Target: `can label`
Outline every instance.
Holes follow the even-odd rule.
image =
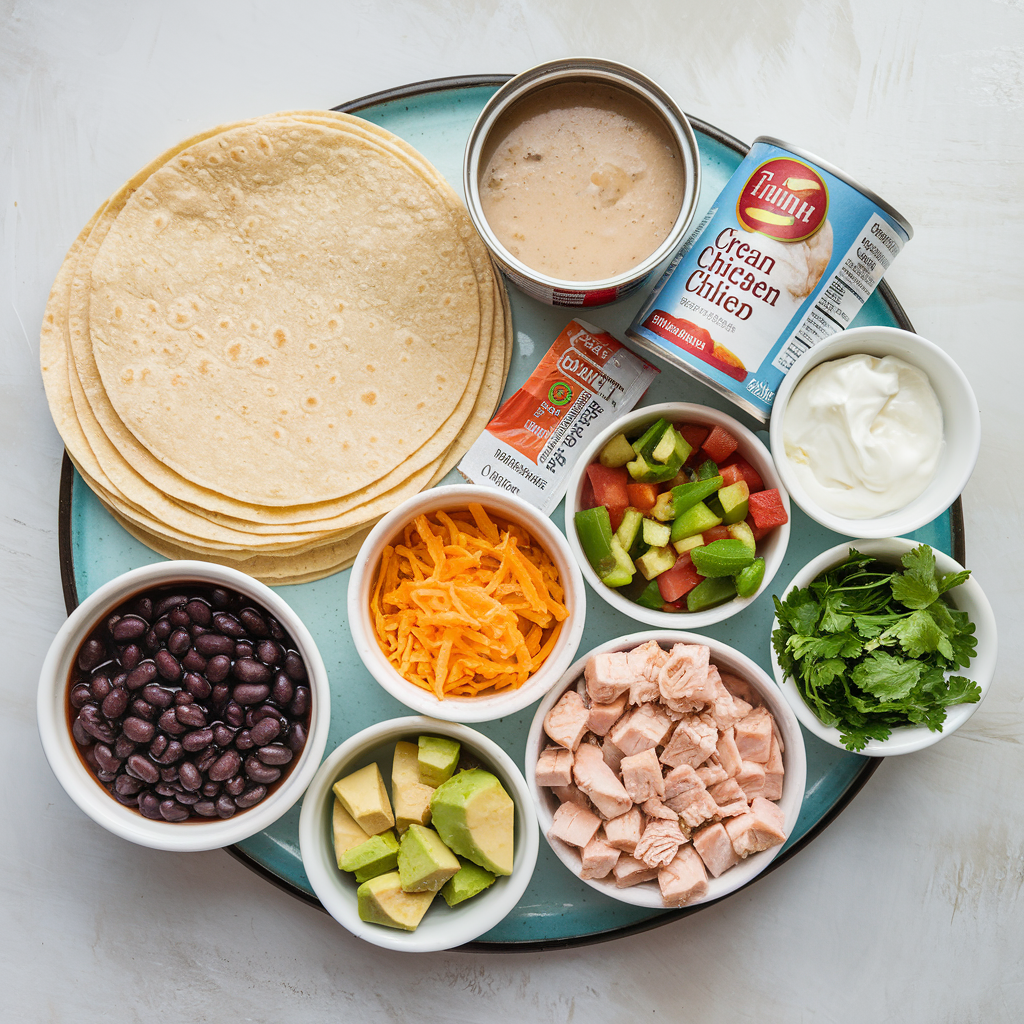
[[[639,344],[697,376],[765,421],[781,381],[800,354],[849,325],[910,236],[904,229],[863,192],[810,161],[761,140],[753,146],[705,218],[672,263],[627,332]]]

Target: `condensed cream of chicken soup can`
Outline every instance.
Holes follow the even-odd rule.
[[[626,333],[640,345],[700,379],[766,422],[779,384],[798,357],[823,339],[848,327],[913,232],[909,222],[888,204],[837,169],[807,153],[770,137],[759,137],[662,278]]]
[[[466,202],[472,221],[504,274],[526,294],[549,305],[573,307],[599,306],[622,299],[646,283],[657,267],[680,247],[696,211],[700,187],[700,159],[695,134],[684,113],[664,90],[637,70],[621,64],[597,58],[566,58],[543,63],[510,79],[489,100],[470,133],[465,154],[463,180]],[[665,150],[671,152],[667,174],[664,160],[644,167],[642,159],[632,158],[637,166],[616,167],[616,161],[602,162],[597,134],[581,134],[571,154],[525,152],[523,159],[531,170],[539,169],[541,160],[562,160],[555,172],[561,180],[578,177],[570,195],[559,196],[555,187],[550,192],[550,224],[559,223],[581,252],[587,248],[586,234],[577,239],[571,234],[579,227],[568,199],[578,200],[598,185],[592,206],[609,212],[627,207],[641,189],[661,188],[669,177],[678,193],[678,208],[658,223],[665,233],[629,265],[606,274],[556,273],[541,269],[512,252],[486,214],[490,182],[481,182],[508,122],[524,109],[551,100],[554,110],[568,110],[572,122],[572,102],[587,88],[624,99],[628,109],[640,117],[631,127],[640,136],[658,135]],[[580,126],[569,123],[566,130],[554,131],[554,137],[569,141]],[[606,224],[597,230],[601,242],[613,240]],[[521,190],[541,191],[537,184],[516,183]],[[577,153],[587,166],[568,167]],[[639,215],[624,213],[642,220],[650,211],[642,207]],[[616,197],[633,192],[625,202]]]

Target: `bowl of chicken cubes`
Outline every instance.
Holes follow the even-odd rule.
[[[608,641],[575,662],[539,706],[527,741],[526,768],[541,828],[551,848],[567,868],[593,888],[617,900],[643,907],[680,907],[714,901],[746,885],[769,866],[794,830],[805,790],[807,757],[797,718],[767,674],[744,654],[717,640],[682,631],[644,631]]]

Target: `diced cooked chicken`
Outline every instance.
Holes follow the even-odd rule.
[[[747,813],[726,820],[724,824],[735,851],[740,858],[744,858],[752,854],[766,850],[785,841],[784,817],[777,805],[761,797],[756,797]]]
[[[594,655],[587,661],[584,672],[587,691],[592,701],[600,703],[610,703],[621,694],[629,691],[633,679],[629,668],[627,652],[606,652]]]
[[[628,652],[628,665],[633,677],[629,692],[629,704],[634,705],[658,700],[660,696],[659,681],[661,669],[670,655],[654,640],[650,640]]]
[[[741,788],[748,802],[757,796],[763,795],[766,776],[765,765],[745,760],[741,762],[741,770],[733,779]]]
[[[722,682],[719,670],[712,664],[708,670],[708,681],[714,695],[711,703],[706,710],[714,720],[718,729],[723,730],[730,728],[749,714],[751,710],[751,705],[744,701],[731,695]]]
[[[627,756],[639,753],[643,750],[660,745],[664,742],[673,725],[661,706],[654,703],[641,704],[625,714],[610,730],[608,736],[617,747]]]
[[[742,759],[763,764],[768,761],[771,750],[772,728],[772,717],[765,708],[761,707],[753,710],[734,727],[736,746]]]
[[[589,711],[588,724],[589,730],[599,736],[604,737],[617,720],[621,717],[625,710],[627,699],[627,693],[622,693],[610,703],[605,704],[593,702]]]
[[[642,803],[641,807],[647,818],[651,818],[674,822],[678,822],[679,818],[679,814],[662,801],[662,799],[656,796],[650,798]]]
[[[572,781],[572,769],[573,755],[571,751],[563,747],[546,747],[538,757],[535,773],[537,784],[548,787],[561,786],[568,786]]]
[[[704,864],[692,846],[688,844],[679,849],[673,860],[658,871],[658,880],[663,900],[667,906],[682,906],[703,898],[707,894],[708,884]]]
[[[692,843],[711,875],[716,878],[740,861],[734,849],[723,823],[714,823],[703,828],[693,834]]]
[[[784,768],[782,754],[782,749],[777,737],[773,734],[770,757],[764,767],[765,771],[764,784],[759,795],[770,801],[778,800],[782,796],[784,773]]]
[[[684,711],[702,707],[713,699],[713,690],[708,686],[709,648],[703,645],[675,644],[659,674],[659,687],[663,701],[672,709]]]
[[[570,845],[583,848],[593,839],[601,825],[601,820],[590,811],[571,801],[567,801],[560,804],[554,814],[551,828],[548,833],[549,837],[557,838]]]
[[[593,813],[593,807],[587,797],[577,788],[575,784],[570,782],[568,785],[551,787],[553,793],[562,803],[567,801],[575,803]]]
[[[642,835],[644,824],[644,819],[639,808],[634,806],[627,812],[605,822],[604,827],[605,838],[608,844],[619,850],[632,854]]]
[[[544,731],[555,743],[570,750],[575,750],[588,730],[589,711],[579,693],[568,689],[544,718]]]
[[[602,815],[608,819],[627,812],[634,803],[619,779],[604,761],[600,748],[593,744],[584,743],[577,748],[573,764],[573,776],[577,786],[587,796]]]
[[[679,848],[686,841],[686,837],[679,828],[677,822],[660,819],[651,819],[647,823],[641,838],[635,849],[633,856],[650,867],[661,867],[671,862]]]
[[[618,859],[613,869],[613,874],[616,886],[622,888],[627,887],[656,878],[659,870],[651,867],[629,855],[624,853]]]
[[[716,748],[718,731],[714,723],[708,716],[702,714],[686,716],[678,722],[660,757],[663,763],[673,767],[683,764],[688,764],[695,767],[703,763]]]
[[[723,781],[728,777],[727,773],[718,760],[716,754],[712,754],[706,762],[696,770],[697,775],[707,788],[718,782]]]
[[[745,813],[748,809],[748,802],[745,794],[734,777],[709,787],[709,794],[717,805],[719,817],[726,818]]]
[[[605,763],[610,767],[613,772],[619,772],[621,761],[625,755],[608,737],[605,737],[600,744]]]
[[[619,850],[611,846],[599,836],[595,836],[583,849],[581,855],[581,879],[597,879],[606,877],[612,870],[621,855]]]
[[[722,732],[719,736],[716,747],[716,758],[728,778],[732,778],[740,771],[742,759],[735,740],[734,727]]]
[[[642,803],[651,797],[661,797],[664,793],[664,783],[660,764],[654,747],[634,755],[623,758],[620,765],[622,783],[634,803]]]
[[[693,828],[714,817],[719,813],[719,809],[696,772],[690,765],[683,764],[675,768],[665,776],[666,804],[677,813],[687,827]]]
[[[729,693],[754,707],[761,706],[763,702],[756,689],[745,679],[725,671],[720,670],[721,681]]]

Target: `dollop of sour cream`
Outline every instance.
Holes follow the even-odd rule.
[[[943,420],[941,407],[926,373],[894,356],[877,357],[859,354],[823,363],[809,371],[793,391],[784,415],[783,437],[786,456],[806,494],[824,510],[844,518],[865,519],[885,515],[906,506],[925,490],[935,473],[943,444]]]

